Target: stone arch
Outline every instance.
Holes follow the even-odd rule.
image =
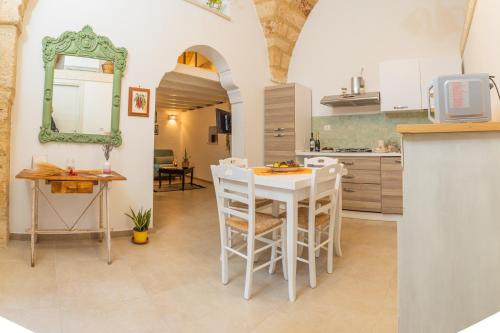
[[[279,83],[286,83],[290,61],[294,47],[307,18],[318,0],[285,0],[281,1],[273,0],[254,0],[258,15],[262,25],[267,42],[269,63],[272,80]]]

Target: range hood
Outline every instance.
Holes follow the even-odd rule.
[[[335,107],[350,107],[357,106],[380,105],[380,92],[369,92],[364,94],[354,95],[350,94],[344,95],[338,95],[326,96],[321,99],[320,103],[324,105]]]

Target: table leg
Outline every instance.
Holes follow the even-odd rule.
[[[296,297],[296,284],[297,250],[297,235],[298,213],[298,203],[295,194],[292,194],[286,202],[287,222],[287,249],[288,283],[289,301],[295,301]]]
[[[99,196],[99,228],[98,239],[100,243],[101,241],[102,243],[104,234],[101,230],[103,229],[103,221],[104,207],[103,192],[101,192],[101,193]],[[100,191],[102,188],[101,186]]]
[[[37,217],[38,219],[38,213],[37,209],[38,203],[37,204],[38,196],[38,181],[33,181],[32,194],[32,208],[31,229],[31,267],[35,267],[35,244]]]
[[[191,170],[191,175],[190,182],[192,188],[193,186],[193,180],[194,174],[194,170],[195,169]]]
[[[110,219],[109,198],[109,191],[108,182],[105,182],[104,187],[105,204],[106,208],[106,235],[108,258],[108,264],[111,264],[111,246],[110,225]]]
[[[185,175],[186,175],[184,171],[182,174],[182,191],[186,190],[185,189]]]
[[[170,173],[168,174],[169,180],[169,185],[171,185],[172,179],[172,174]]]
[[[336,211],[335,217],[334,236],[335,254],[338,256],[342,256],[341,243],[341,239],[342,217],[342,187],[341,185],[338,195]]]
[[[36,197],[35,204],[35,213],[36,211],[35,218],[35,230],[38,230],[39,224],[39,214],[38,216],[39,208],[39,181],[36,181],[36,186],[35,197]],[[38,243],[38,235],[35,231],[35,243]]]
[[[158,172],[159,180],[159,188],[161,188],[162,184],[162,173],[160,168]]]

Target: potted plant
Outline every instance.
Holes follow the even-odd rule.
[[[182,166],[184,168],[188,168],[190,163],[189,158],[186,147],[185,149],[184,158],[183,157]]]
[[[111,142],[105,142],[102,147],[104,154],[105,160],[103,169],[103,173],[106,174],[112,174],[109,160],[111,151],[113,150],[114,146]]]
[[[125,212],[125,215],[131,219],[134,224],[133,233],[133,242],[137,244],[145,244],[148,240],[148,230],[151,220],[151,209],[145,210],[142,207],[137,213],[130,207],[130,214]]]
[[[222,4],[223,6],[222,0],[207,0],[207,4],[210,8],[214,8],[221,12],[222,9]]]

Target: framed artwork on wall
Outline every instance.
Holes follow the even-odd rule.
[[[128,113],[129,116],[135,116],[148,117],[149,115],[150,90],[145,88],[129,87]]]
[[[216,126],[210,126],[208,129],[208,143],[210,144],[217,145],[218,143],[218,131]]]

